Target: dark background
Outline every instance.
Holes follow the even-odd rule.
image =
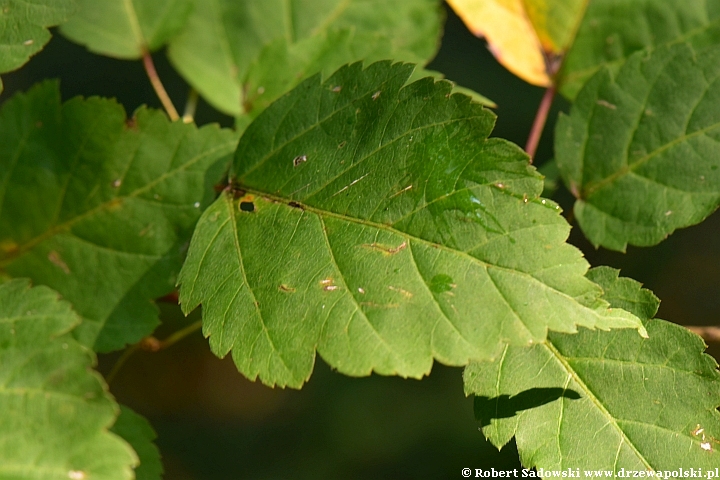
[[[355,380],[335,373],[318,358],[314,375],[302,391],[271,389],[248,381],[237,372],[229,357],[223,360],[213,357],[199,332],[169,349],[158,353],[140,352],[131,357],[110,388],[117,399],[147,417],[158,432],[157,442],[162,454],[168,480],[281,479],[459,479],[461,468],[519,468],[514,442],[499,452],[484,439],[472,414],[472,399],[464,398],[460,369],[436,365],[430,377],[421,381],[375,376]],[[720,240],[720,217],[717,213],[700,225],[679,231],[654,248],[629,248],[626,254],[593,249],[575,227],[569,240],[583,250],[592,265],[608,265],[622,269],[624,275],[641,281],[663,300],[658,317],[684,324],[720,325]],[[130,113],[142,103],[161,108],[140,62],[119,61],[91,54],[56,34],[46,48],[20,70],[3,76],[5,88],[0,101],[44,78],[60,78],[63,98],[98,95],[117,98]],[[428,68],[442,72],[449,78],[496,101],[498,119],[494,135],[524,145],[543,91],[524,83],[502,68],[489,53],[483,41],[472,36],[450,10],[440,51]],[[176,105],[182,107],[189,87],[170,67],[162,51],[154,55],[159,74]],[[198,318],[197,310],[186,320],[174,304],[161,304],[163,324],[156,335],[161,338]],[[552,157],[552,132],[558,112],[569,110],[568,102],[557,98],[535,161],[539,166]],[[214,111],[201,101],[196,118],[198,125],[214,121],[231,127],[233,120]],[[568,213],[571,209],[572,197],[562,188],[554,196]],[[101,356],[99,369],[107,373],[119,355]],[[720,349],[710,349],[717,359]]]

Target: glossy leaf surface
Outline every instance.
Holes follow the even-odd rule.
[[[567,98],[574,99],[587,80],[602,67],[606,67],[615,73],[631,55],[639,50],[655,48],[672,44],[688,42],[697,48],[720,44],[720,3],[706,0],[592,0],[589,5],[572,46],[563,64],[559,80],[560,90]]]
[[[344,67],[324,82],[315,75],[272,105],[245,131],[234,157],[234,191],[227,191],[202,214],[180,277],[180,300],[186,313],[203,303],[203,327],[213,351],[221,357],[230,352],[242,373],[267,383],[299,387],[311,373],[316,349],[331,366],[348,375],[368,375],[371,371],[417,378],[429,372],[434,358],[451,365],[463,365],[471,359],[495,357],[507,342],[523,345],[544,340],[548,329],[573,333],[578,325],[601,328],[638,326],[638,319],[621,310],[611,310],[598,298],[602,291],[583,276],[588,266],[577,249],[565,243],[569,228],[553,202],[538,197],[544,184],[519,147],[500,139],[488,139],[495,116],[465,95],[451,93],[451,84],[426,78],[403,87],[414,67],[380,61],[363,70],[360,64]]]
[[[513,73],[531,84],[548,87],[553,83],[553,63],[566,52],[573,42],[574,36],[586,8],[587,0],[449,0],[447,1],[475,35],[486,38],[490,49],[500,63]]]
[[[81,321],[72,310],[69,303],[59,300],[58,295],[47,287],[30,288],[28,280],[13,280],[0,285],[0,479],[74,479],[124,480],[132,478],[132,467],[137,464],[137,457],[128,444],[108,430],[118,413],[118,407],[108,392],[99,374],[91,370],[95,360],[92,352],[75,341],[69,331]]]
[[[169,46],[170,60],[187,81],[214,107],[227,114],[236,115],[248,113],[254,116],[275,99],[297,84],[300,80],[319,71],[329,74],[342,65],[353,61],[391,59],[425,63],[434,55],[438,47],[441,21],[440,6],[437,0],[250,0],[240,2],[233,0],[202,0],[194,10],[185,29]]]
[[[0,112],[0,271],[13,277],[31,277],[35,283],[51,286],[69,300],[85,321],[75,332],[82,343],[101,351],[118,349],[149,334],[157,324],[157,310],[151,300],[171,292],[184,255],[184,247],[204,205],[213,198],[212,184],[220,179],[228,155],[236,145],[235,134],[210,126],[197,130],[193,125],[169,122],[163,113],[142,108],[128,121],[122,107],[112,100],[75,98],[61,106],[57,84],[45,83],[6,102]]]
[[[138,59],[147,51],[153,51],[161,47],[183,27],[193,7],[193,0],[78,0],[78,10],[71,20],[62,26],[61,31],[65,36],[77,43],[83,44],[91,51],[101,54],[124,59]]]
[[[569,116],[562,115],[556,129],[556,160],[566,184],[576,197],[575,215],[584,233],[594,245],[624,251],[627,244],[645,246],[657,244],[675,230],[700,222],[714,211],[720,202],[720,97],[717,92],[720,81],[720,50],[712,48],[698,52],[686,44],[634,54],[616,75],[603,69],[585,87],[578,97]]]
[[[30,57],[42,49],[51,37],[48,27],[57,25],[65,21],[75,9],[75,0],[35,0],[31,2],[19,0],[2,0],[0,4],[0,74],[17,69],[27,62]],[[0,93],[2,90],[2,83],[0,79]]]

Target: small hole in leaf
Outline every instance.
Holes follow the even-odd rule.
[[[246,212],[254,212],[255,210],[255,206],[253,202],[249,202],[243,201],[244,202],[240,202],[239,207],[241,211]]]

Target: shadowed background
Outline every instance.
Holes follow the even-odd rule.
[[[514,443],[499,452],[484,439],[473,416],[473,401],[463,396],[461,369],[436,365],[430,377],[422,381],[382,377],[351,379],[333,372],[319,358],[312,378],[302,391],[271,389],[248,381],[237,372],[230,359],[216,359],[199,333],[160,353],[138,352],[129,360],[110,388],[118,400],[146,416],[156,429],[168,479],[372,479],[458,479],[462,468],[519,468]],[[622,275],[641,281],[662,300],[658,317],[684,324],[720,325],[720,240],[720,216],[716,213],[702,224],[677,232],[655,248],[628,248],[628,254],[593,249],[575,227],[569,240],[583,250],[592,265],[608,265],[622,269]],[[64,101],[76,95],[114,97],[131,113],[142,103],[161,108],[140,63],[116,60],[93,55],[55,34],[50,44],[21,70],[3,76],[5,88],[0,101],[42,79],[59,77]],[[488,52],[483,41],[472,36],[450,10],[439,54],[428,68],[442,72],[449,78],[496,101],[498,120],[494,135],[524,144],[543,91],[521,81],[502,68]],[[159,52],[154,56],[160,77],[177,107],[182,108],[189,88]],[[199,318],[198,310],[185,319],[176,304],[160,304],[163,324],[156,334],[160,339]],[[557,98],[536,157],[539,166],[552,157],[552,133],[557,114],[570,108],[566,101]],[[201,101],[195,118],[199,125],[214,121],[230,127],[234,120],[218,113]],[[537,399],[511,399],[513,410],[537,400],[538,404],[556,399],[540,391]],[[568,212],[572,206],[572,197],[562,188],[554,196]],[[99,369],[107,374],[119,354],[101,356]],[[718,357],[720,349],[715,346],[709,351]]]

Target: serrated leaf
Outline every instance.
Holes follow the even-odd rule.
[[[55,289],[71,302],[86,321],[75,331],[82,343],[101,351],[114,350],[139,340],[157,325],[157,309],[151,300],[172,291],[181,263],[186,243],[203,207],[213,199],[212,183],[218,180],[236,141],[233,133],[211,126],[200,129],[179,122],[170,123],[163,113],[142,108],[128,121],[121,106],[113,101],[94,97],[86,100],[75,98],[61,105],[57,83],[48,82],[35,87],[29,93],[16,95],[0,109],[0,271],[14,277],[25,276]]]
[[[439,42],[441,13],[438,0],[294,0],[290,2],[278,0],[206,0],[195,9],[182,33],[170,42],[168,55],[172,63],[188,82],[214,107],[230,115],[249,113],[254,116],[277,97],[318,71],[328,74],[345,63],[361,60],[370,61],[388,58],[424,63],[434,55]]]
[[[75,0],[35,0],[31,2],[19,0],[0,0],[0,74],[17,69],[27,62],[31,56],[41,50],[51,37],[48,27],[60,24],[66,20],[75,9]],[[2,90],[2,83],[0,79],[0,93]]]
[[[720,43],[720,3],[702,0],[593,0],[589,5],[572,46],[563,63],[559,76],[560,91],[569,99],[574,99],[582,87],[593,74],[604,66],[615,72],[636,51],[689,41],[696,49]]]
[[[163,469],[160,458],[160,452],[153,442],[157,436],[149,422],[143,417],[124,405],[120,405],[120,414],[112,428],[111,431],[121,437],[131,445],[137,454],[139,459],[139,464],[135,469],[135,480],[158,480],[162,479]]]
[[[0,478],[7,479],[89,478],[101,480],[123,480],[132,478],[132,467],[137,464],[137,457],[127,443],[108,431],[118,413],[118,407],[110,395],[100,375],[91,370],[95,360],[92,352],[77,343],[68,332],[81,321],[67,302],[59,300],[58,295],[47,287],[30,288],[28,280],[13,280],[0,285]]]
[[[146,52],[157,50],[182,29],[193,7],[194,0],[77,0],[79,5],[77,14],[61,27],[62,34],[74,42],[84,45],[91,51],[101,54],[124,59],[138,59]]]
[[[720,201],[720,149],[716,140],[720,134],[720,97],[715,93],[720,74],[720,50],[712,48],[696,53],[690,46],[683,44],[633,55],[615,76],[606,70],[601,71],[582,89],[569,116],[561,115],[555,132],[556,159],[565,183],[577,198],[574,209],[579,224],[586,236],[594,245],[624,251],[627,244],[646,246],[657,244],[676,229],[699,223],[716,209]]]
[[[588,0],[448,0],[448,3],[474,34],[487,39],[490,50],[500,63],[517,76],[534,85],[547,87],[553,84],[554,63],[557,58],[562,57],[571,44],[586,7]]]
[[[508,346],[496,362],[471,364],[465,371],[465,393],[478,395],[475,402],[476,414],[488,439],[499,448],[515,436],[523,466],[548,470],[579,469],[585,478],[592,476],[582,470],[595,471],[599,477],[614,477],[619,471],[674,470],[685,468],[712,470],[720,463],[720,413],[716,410],[720,402],[720,376],[713,358],[703,353],[705,346],[699,337],[680,326],[657,319],[644,321],[650,337],[645,339],[626,331],[594,332],[583,330],[575,335],[551,333],[543,344],[527,347]],[[635,281],[617,277],[619,271],[604,268],[591,270],[588,276],[601,284],[611,305],[628,309],[642,318],[655,313],[659,301]]]
[[[316,349],[331,366],[349,375],[392,374],[417,378],[429,372],[434,358],[452,366],[496,355],[505,343],[525,344],[544,340],[548,329],[571,332],[579,325],[601,328],[638,326],[638,319],[623,311],[606,309],[598,287],[583,276],[588,266],[577,249],[565,243],[569,228],[553,202],[539,198],[543,180],[528,163],[528,156],[510,142],[488,138],[495,116],[465,95],[451,94],[452,84],[427,78],[404,86],[414,66],[380,61],[363,70],[360,64],[343,67],[323,83],[318,75],[307,80],[267,109],[245,132],[236,150],[233,174],[236,196],[228,190],[205,212],[198,224],[180,278],[180,301],[186,313],[203,303],[203,327],[214,353],[222,357],[232,350],[237,367],[248,377],[273,385],[299,387],[311,372]]]

